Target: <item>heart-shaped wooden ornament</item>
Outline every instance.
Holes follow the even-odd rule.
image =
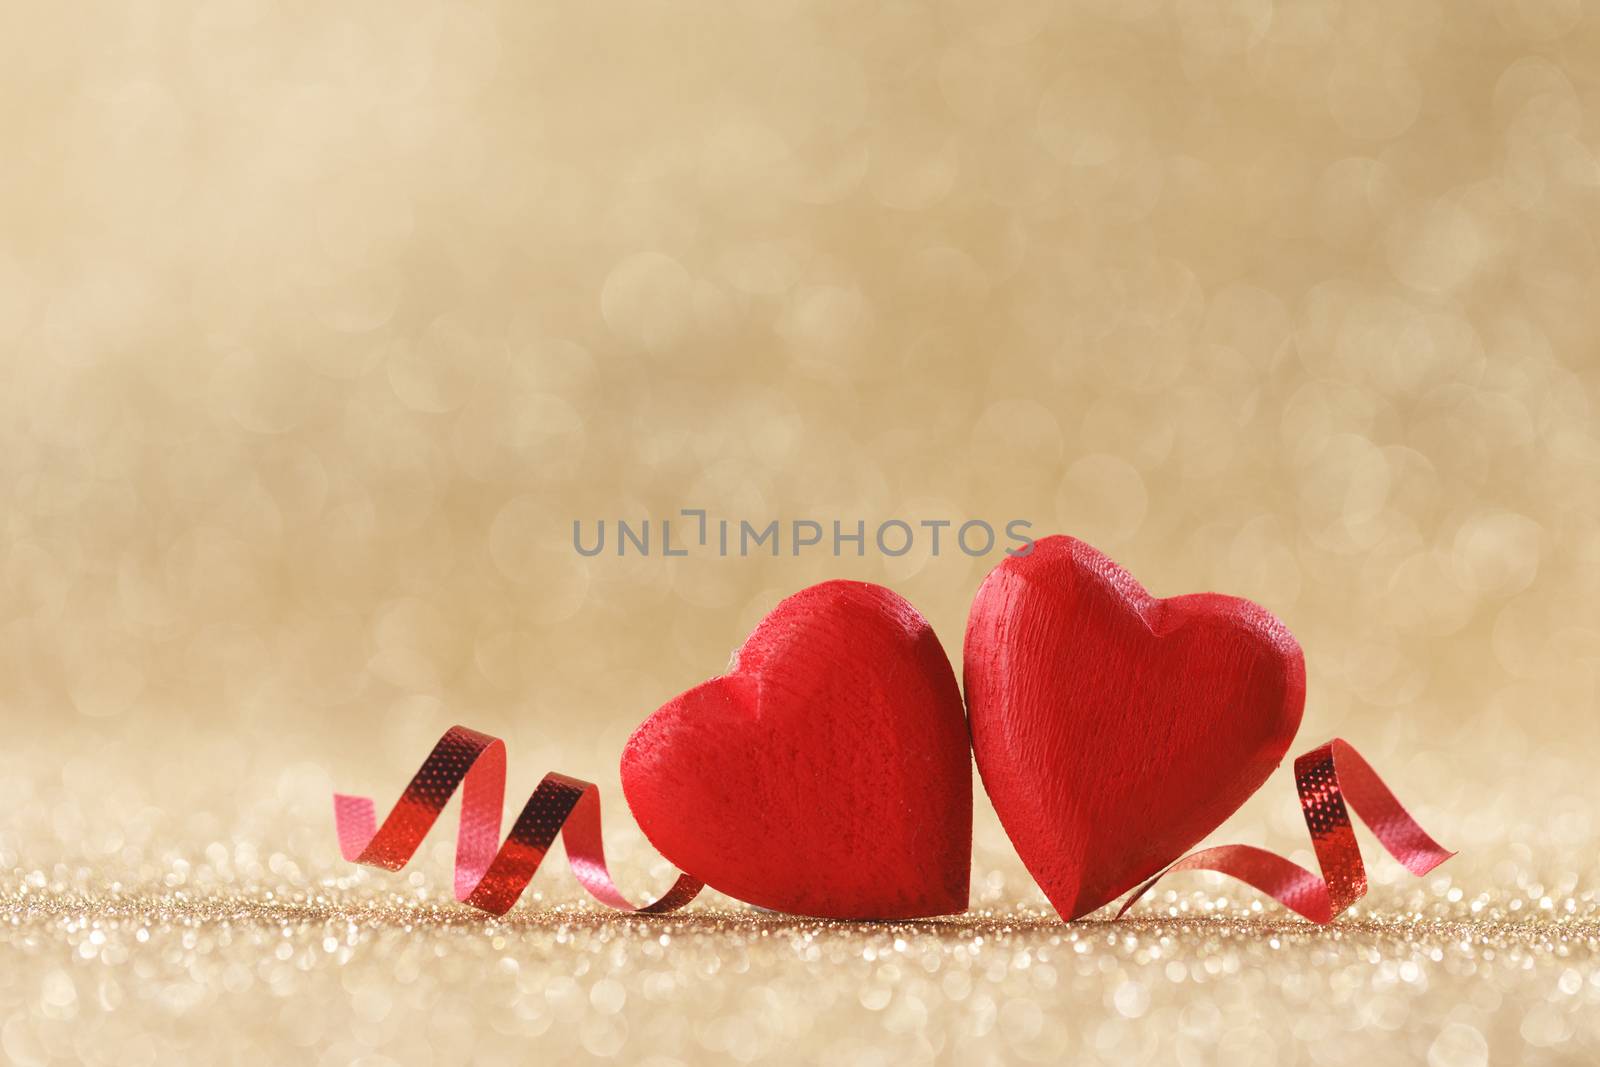
[[[828,581],[789,596],[764,618],[737,652],[727,673],[683,693],[660,708],[633,733],[621,758],[622,785],[629,807],[652,845],[675,865],[721,892],[759,906],[796,914],[834,918],[909,918],[962,912],[967,906],[971,842],[971,764],[961,696],[949,661],[928,623],[907,601],[885,588],[855,581]]]
[[[1115,899],[1175,861],[1239,807],[1282,760],[1300,723],[1305,691],[1303,654],[1287,628],[1267,611],[1248,600],[1208,593],[1159,599],[1105,555],[1075,538],[1057,536],[1038,540],[1027,555],[1007,558],[983,581],[970,611],[964,650],[964,680],[974,751],[981,778],[1005,829],[1028,869],[1062,917],[1076,919]]]

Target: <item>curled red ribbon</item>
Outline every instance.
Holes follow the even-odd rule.
[[[1322,872],[1322,878],[1282,857],[1254,846],[1232,845],[1208,848],[1184,857],[1139,887],[1118,910],[1119,918],[1164,876],[1179,870],[1211,870],[1244,881],[1314,923],[1327,924],[1367,893],[1368,883],[1346,803],[1346,799],[1388,852],[1416,876],[1424,875],[1455,854],[1436,843],[1410,815],[1365,759],[1349,743],[1337,738],[1295,759],[1294,769],[1302,810]]]
[[[692,900],[704,885],[683,873],[663,897],[645,906],[633,906],[615,887],[604,858],[598,790],[594,784],[554,772],[546,775],[525,805],[503,844],[499,840],[505,781],[505,746],[500,739],[456,725],[441,738],[379,828],[371,798],[334,794],[335,819],[342,855],[350,861],[397,871],[408,862],[458,786],[463,787],[454,884],[456,899],[499,916],[512,909],[558,834],[562,837],[570,866],[585,889],[600,902],[620,911],[658,914],[675,910]],[[1213,870],[1246,882],[1310,921],[1326,925],[1367,893],[1367,880],[1346,800],[1390,853],[1415,875],[1424,875],[1453,855],[1426,833],[1356,750],[1339,738],[1298,757],[1293,767],[1303,812],[1322,873],[1321,877],[1280,856],[1254,846],[1234,845],[1207,848],[1179,860],[1135,890],[1118,911],[1119,919],[1165,875],[1182,870]]]
[[[463,786],[454,881],[456,899],[499,916],[509,911],[530,881],[559,832],[571,869],[584,888],[601,903],[622,911],[657,914],[672,911],[693,900],[703,883],[683,873],[663,897],[645,906],[633,906],[615,887],[604,858],[598,788],[592,783],[557,773],[547,774],[527,802],[502,845],[499,838],[505,785],[505,745],[500,739],[456,725],[440,739],[381,826],[377,827],[371,798],[334,794],[335,819],[341,851],[346,860],[397,871],[410,859],[458,786]]]

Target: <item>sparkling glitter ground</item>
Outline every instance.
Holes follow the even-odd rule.
[[[919,1064],[1028,1063],[1485,1067],[1600,1063],[1600,873],[1585,775],[1564,752],[1534,751],[1510,762],[1501,788],[1473,789],[1460,760],[1378,760],[1426,825],[1461,853],[1423,878],[1412,877],[1358,830],[1373,881],[1372,893],[1330,929],[1307,925],[1246,887],[1200,872],[1164,880],[1126,921],[1057,922],[979,793],[971,915],[905,924],[815,922],[757,912],[709,890],[682,912],[647,920],[592,906],[557,852],[503,920],[458,904],[452,897],[455,803],[403,872],[373,871],[340,858],[329,798],[337,786],[392,799],[416,765],[417,751],[345,756],[291,736],[242,747],[226,732],[201,727],[165,742],[174,774],[149,775],[136,757],[149,742],[110,746],[88,731],[61,730],[59,751],[25,739],[0,754],[0,955],[0,1059],[13,1064],[431,1064],[601,1061],[659,1066],[731,1063]],[[674,872],[644,841],[601,762],[575,742],[513,747],[509,805],[549,767],[566,767],[602,781],[606,845],[621,888],[641,900],[670,886]],[[1287,765],[1207,843],[1257,842],[1313,864]]]
[[[1593,1064],[1600,1051],[1600,902],[1590,897],[1532,902],[1495,898],[1394,900],[1395,910],[1360,910],[1327,929],[1233,901],[1165,893],[1139,918],[1062,924],[1034,907],[985,909],[960,918],[902,923],[833,923],[699,904],[671,917],[637,918],[577,904],[523,906],[499,921],[449,902],[351,890],[311,894],[73,893],[33,881],[0,898],[0,938],[9,948],[0,979],[4,1055],[16,1064],[274,1061],[356,1063],[555,1062],[582,1057],[657,1064],[785,1061],[800,1047],[820,1062],[857,1064],[1031,1062],[1293,1064]]]

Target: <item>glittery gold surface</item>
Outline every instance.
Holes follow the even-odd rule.
[[[0,1002],[27,1005],[3,1030],[4,1050],[19,1063],[71,1059],[100,1048],[106,1062],[166,1062],[174,1052],[198,1062],[304,1057],[312,1062],[505,1062],[592,1057],[657,1064],[770,1062],[808,1056],[829,1063],[1427,1063],[1432,1067],[1509,1062],[1592,1063],[1600,1048],[1600,911],[1591,898],[1582,919],[1564,903],[1535,918],[1508,912],[1508,902],[1425,903],[1418,909],[1349,917],[1333,930],[1213,904],[1118,922],[1062,923],[1036,908],[985,910],[949,920],[853,924],[701,908],[649,920],[583,907],[520,911],[502,921],[401,897],[370,897],[343,889],[303,894],[75,896],[33,889],[0,904],[10,940],[28,966],[0,975]]]
[[[447,1062],[587,1054],[624,1061],[946,1062],[1591,1064],[1599,1060],[1600,702],[1600,12],[1579,0],[945,2],[276,4],[226,1],[19,9],[0,29],[0,1057],[16,1062]],[[1213,588],[1260,600],[1306,647],[1310,696],[1299,751],[1338,734],[1352,740],[1455,859],[1419,882],[1366,844],[1375,890],[1345,927],[1307,931],[1223,881],[1178,875],[1137,912],[1223,900],[1240,921],[1055,927],[979,793],[973,900],[1002,916],[899,928],[815,926],[741,912],[715,893],[660,923],[536,910],[580,898],[554,864],[524,908],[493,924],[449,904],[451,840],[439,833],[402,875],[354,871],[337,856],[328,803],[333,788],[391,799],[443,728],[460,721],[508,740],[512,804],[552,768],[601,783],[618,883],[638,900],[671,882],[622,807],[614,768],[627,732],[663,699],[710,675],[780,596],[827,576],[883,581],[915,602],[953,652],[986,560],[944,554],[582,558],[570,546],[572,520],[670,518],[685,506],[750,520],[1022,519],[1095,542],[1161,594]],[[1286,767],[1208,843],[1244,842],[1312,861]]]

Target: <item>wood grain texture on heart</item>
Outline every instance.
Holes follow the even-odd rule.
[[[904,599],[883,587],[854,581],[831,581],[806,588],[782,601],[744,641],[727,673],[669,700],[634,732],[623,753],[621,769],[625,798],[649,841],[671,862],[719,891],[756,905],[792,913],[834,918],[908,918],[964,912],[968,899],[972,809],[971,763],[964,709],[952,666],[927,621]]]
[[[964,680],[975,758],[985,787],[1020,857],[1059,913],[1068,920],[1082,916],[1115,899],[1176,860],[1237,809],[1282,761],[1300,723],[1305,691],[1303,654],[1287,628],[1264,608],[1240,598],[1207,593],[1161,599],[1151,595],[1132,575],[1092,547],[1068,536],[1039,539],[1029,554],[1006,559],[983,581],[970,610],[964,650]]]

